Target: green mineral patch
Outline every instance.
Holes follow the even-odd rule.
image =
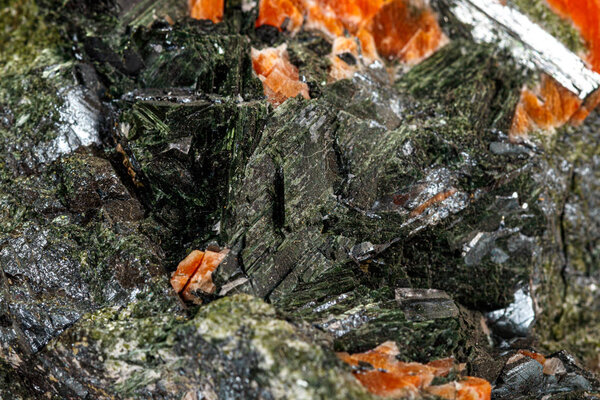
[[[47,11],[40,9],[34,0],[15,1],[11,0],[0,5],[0,24],[3,28],[0,32],[0,68],[3,78],[12,74],[26,74],[29,69],[42,65],[49,65],[55,63],[62,58],[67,48],[60,36],[58,29],[46,20]]]
[[[47,356],[70,356],[92,358],[99,368],[100,380],[83,377],[81,390],[90,393],[100,393],[103,379],[116,379],[109,395],[140,399],[156,385],[168,385],[172,394],[184,395],[190,391],[200,390],[205,395],[254,397],[260,395],[276,399],[291,398],[329,398],[372,399],[333,353],[313,343],[290,323],[278,317],[274,307],[248,295],[235,295],[214,302],[200,309],[191,321],[163,312],[134,312],[146,299],[122,309],[106,309],[84,317],[78,325],[70,329],[44,351]],[[235,381],[248,383],[236,386]]]

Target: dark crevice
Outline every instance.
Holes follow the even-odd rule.
[[[338,141],[338,126],[335,126],[334,131],[334,139],[332,143],[332,147],[335,155],[338,169],[338,173],[341,179],[341,183],[336,187],[334,189],[334,194],[337,196],[342,196],[348,179],[348,176],[350,172],[350,168],[341,148]]]
[[[273,179],[273,201],[272,212],[273,224],[275,231],[282,235],[283,235],[282,231],[285,225],[285,181],[283,169],[281,165],[277,164],[275,168],[275,173]]]

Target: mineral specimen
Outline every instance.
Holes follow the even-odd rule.
[[[375,400],[378,394],[418,398],[483,399],[517,400],[597,399],[599,318],[600,168],[600,114],[593,110],[581,124],[560,126],[583,99],[569,97],[552,73],[535,84],[543,68],[520,65],[513,49],[448,30],[449,42],[436,24],[452,25],[447,13],[440,17],[419,0],[273,0],[265,1],[99,0],[6,0],[0,8],[0,399],[330,399]],[[549,131],[517,142],[509,133],[517,107],[529,126]],[[537,21],[554,33],[559,19],[541,16]],[[577,30],[570,30],[570,49],[579,52]],[[507,0],[507,7],[523,6],[523,0]],[[529,87],[527,103],[521,102],[523,87]]]
[[[226,255],[229,250],[223,250],[219,252],[206,251],[202,260],[196,271],[191,277],[187,285],[182,292],[182,297],[187,300],[195,300],[194,292],[199,291],[210,294],[215,292],[216,288],[212,281],[211,275]]]

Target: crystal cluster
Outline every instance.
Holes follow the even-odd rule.
[[[576,96],[563,87],[550,77],[543,74],[541,84],[535,89],[525,88],[522,90],[520,99],[515,112],[511,129],[512,135],[523,135],[535,128],[546,130],[552,128],[559,127],[570,121],[575,124],[581,123],[589,113],[589,111]]]
[[[416,62],[430,54],[444,42],[445,38],[432,12],[425,6],[409,0],[378,0],[374,1],[356,0],[343,1],[323,0],[261,0],[256,26],[270,25],[292,33],[298,32],[302,28],[320,31],[332,39],[342,36],[354,38],[359,42],[364,56],[372,62],[378,55],[390,59],[397,59],[407,62]]]
[[[447,41],[440,28],[433,13],[426,6],[407,0],[384,0],[370,1],[358,0],[342,1],[320,0],[261,0],[256,26],[270,25],[294,35],[302,29],[321,32],[332,41],[332,51],[329,57],[331,64],[329,79],[333,81],[351,77],[354,73],[380,59],[397,60],[410,64],[416,63],[429,55]],[[275,78],[269,79],[256,70],[265,86],[265,92],[273,104],[280,104],[281,100],[301,93],[306,98],[298,83],[296,72],[286,65],[283,69],[291,72],[286,74],[283,83],[275,84]],[[265,49],[270,54],[275,54],[277,49]],[[261,63],[254,62],[255,67]]]
[[[413,362],[409,363],[398,361],[396,357],[400,352],[394,342],[385,342],[374,349],[363,353],[352,354],[344,353],[338,353],[338,357],[354,367],[354,375],[370,392],[383,397],[407,397],[414,398],[420,395],[429,394],[450,400],[489,400],[491,396],[491,384],[484,379],[473,377],[464,377],[439,385],[432,385],[435,378],[448,378],[451,374],[455,375],[463,369],[465,365],[455,365],[453,358],[437,360],[424,364]]]

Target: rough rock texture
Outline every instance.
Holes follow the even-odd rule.
[[[174,315],[171,308],[153,309],[160,301],[152,298],[133,303],[122,309],[106,309],[83,318],[56,341],[35,357],[44,364],[44,371],[36,371],[40,378],[49,373],[57,381],[50,386],[58,395],[69,398],[80,397],[103,398],[113,396],[124,397],[177,399],[187,396],[199,398],[329,398],[337,396],[355,399],[367,399],[371,398],[355,381],[333,354],[312,344],[310,339],[297,332],[293,325],[277,317],[275,309],[256,298],[245,295],[237,295],[210,303],[189,319]],[[78,374],[78,381],[73,384],[60,378]],[[90,366],[85,371],[76,371],[81,362]]]
[[[222,24],[187,19],[184,2],[139,0],[39,2],[10,0],[0,13],[0,398],[315,399],[372,399],[333,352],[363,352],[387,341],[396,341],[401,360],[425,362],[449,356],[466,363],[467,374],[489,379],[498,398],[594,398],[599,383],[588,370],[597,370],[600,345],[598,246],[598,186],[600,114],[592,114],[581,127],[531,135],[529,143],[510,144],[507,134],[522,87],[536,72],[519,69],[506,52],[458,38],[410,70],[375,64],[351,78],[328,84],[330,41],[306,30],[292,37],[269,26],[254,28],[257,10],[240,1],[226,1]],[[253,73],[250,52],[286,42],[290,59],[309,88],[311,100],[293,97],[274,109],[264,97],[261,82]],[[231,250],[212,276],[218,290],[199,307],[183,303],[169,286],[169,275],[190,251],[221,246]],[[536,386],[525,385],[509,360],[521,346],[555,354],[565,368],[554,381],[532,360],[525,360]],[[579,365],[563,348],[576,355],[585,365]]]

